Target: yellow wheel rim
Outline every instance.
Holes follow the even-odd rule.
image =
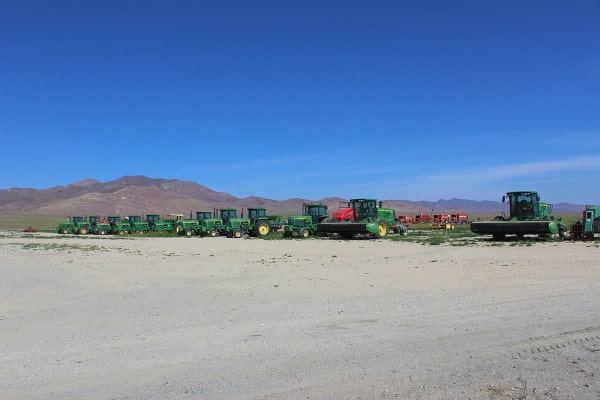
[[[269,230],[268,226],[266,225],[261,225],[260,227],[259,225],[259,230],[258,230],[261,235],[265,235],[268,234]]]
[[[387,232],[387,227],[384,222],[380,223],[378,227],[378,231],[380,236],[386,236]]]

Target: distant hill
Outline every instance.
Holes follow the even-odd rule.
[[[241,210],[253,206],[259,206],[267,208],[269,214],[280,214],[287,215],[300,213],[304,202],[320,201],[334,210],[345,200],[340,198],[308,199],[296,198],[280,201],[254,196],[239,198],[223,192],[218,192],[194,182],[171,179],[155,179],[142,176],[125,176],[118,179],[103,183],[93,179],[86,179],[67,185],[53,187],[41,190],[26,188],[13,188],[0,190],[0,214],[61,215],[125,215],[155,213],[161,214],[182,213],[204,209],[211,210],[222,207],[234,207]],[[469,213],[499,213],[506,209],[506,205],[493,201],[480,201],[456,199],[434,201],[384,200],[384,206],[394,208],[398,214],[429,214],[432,210],[450,213],[462,212]],[[567,203],[559,203],[554,206],[555,212],[580,212],[585,206]]]

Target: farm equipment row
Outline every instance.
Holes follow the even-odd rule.
[[[61,234],[94,234],[101,235],[112,234],[121,235],[133,233],[160,232],[174,232],[187,236],[223,236],[238,238],[244,235],[263,237],[274,231],[282,231],[284,237],[332,236],[347,239],[360,235],[383,239],[390,233],[407,235],[407,225],[414,222],[431,223],[431,228],[444,229],[453,229],[453,223],[469,223],[471,232],[482,235],[492,235],[494,240],[502,240],[508,235],[514,235],[521,240],[526,234],[547,237],[553,235],[574,240],[593,239],[600,235],[600,206],[587,206],[580,221],[573,223],[570,234],[562,219],[552,215],[553,205],[540,201],[540,195],[534,191],[514,191],[502,197],[502,202],[509,202],[509,215],[502,214],[489,221],[469,222],[467,214],[434,214],[430,217],[422,214],[413,219],[409,216],[397,216],[393,209],[384,207],[375,198],[357,198],[344,203],[330,217],[327,205],[319,203],[303,204],[302,215],[291,215],[285,220],[279,215],[267,215],[265,207],[251,207],[247,209],[247,217],[239,216],[235,208],[196,211],[196,217],[184,218],[183,214],[169,214],[166,219],[157,214],[147,214],[144,219],[138,215],[131,215],[123,219],[118,216],[75,216],[57,226],[57,232]]]
[[[396,219],[406,225],[415,224],[443,224],[447,223],[454,224],[466,224],[470,223],[468,214],[447,214],[443,213],[439,214],[432,214],[430,215],[421,213],[416,215],[400,215],[396,217]]]
[[[231,237],[240,237],[245,234],[253,236],[266,236],[274,229],[278,230],[284,225],[280,216],[267,216],[265,208],[255,207],[247,209],[248,217],[238,217],[236,208],[222,208],[211,212],[204,210],[196,212],[196,217],[184,218],[184,214],[169,214],[167,218],[162,218],[157,214],[147,214],[144,220],[140,215],[130,215],[123,219],[119,216],[109,216],[105,217],[93,216],[75,216],[70,218],[68,222],[60,222],[56,231],[61,234],[96,234],[100,235],[111,234],[121,235],[134,233],[141,234],[149,232],[173,232],[187,236],[197,235],[214,237],[220,235]]]
[[[389,232],[407,234],[407,228],[395,218],[395,210],[388,208],[383,208],[380,201],[378,208],[376,199],[352,199],[329,218],[327,205],[319,203],[309,203],[303,205],[302,215],[289,216],[286,222],[280,215],[267,215],[265,208],[253,207],[247,209],[247,216],[238,216],[236,208],[222,208],[211,211],[197,211],[195,218],[184,218],[183,214],[170,214],[162,220],[159,214],[148,214],[145,219],[138,215],[131,215],[123,219],[118,216],[101,217],[97,216],[74,216],[67,222],[61,222],[56,231],[61,234],[96,234],[100,235],[111,234],[121,235],[134,233],[141,234],[149,232],[173,232],[187,236],[224,236],[236,238],[246,235],[257,237],[267,236],[274,231],[283,231],[283,236],[304,238],[317,235],[337,235],[347,239],[358,234],[366,234],[378,238],[386,237]]]

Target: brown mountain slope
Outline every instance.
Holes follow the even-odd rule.
[[[266,207],[268,214],[280,214],[287,215],[301,213],[302,204],[310,200],[299,198],[294,198],[280,201],[254,196],[238,198],[227,193],[218,192],[193,182],[170,179],[154,179],[143,176],[125,176],[118,179],[103,183],[93,179],[85,179],[69,185],[57,186],[41,190],[26,188],[13,188],[0,190],[0,214],[17,214],[65,216],[78,214],[87,215],[97,214],[102,215],[126,215],[156,213],[160,214],[179,213],[187,215],[192,211],[225,207],[233,207],[239,210],[254,206]],[[399,200],[384,201],[384,206],[395,209],[398,214],[428,214],[433,210],[451,213],[462,212],[476,212],[491,213],[504,211],[506,207],[501,202],[452,199],[435,202]],[[328,205],[331,213],[338,208],[343,199],[333,197],[317,200]],[[582,210],[584,206],[560,203],[560,207],[555,207],[556,212],[570,212]]]

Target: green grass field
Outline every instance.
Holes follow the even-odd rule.
[[[0,214],[0,229],[7,230],[22,230],[30,226],[37,228],[40,231],[55,231],[56,228],[59,222],[68,220],[67,218],[62,216],[34,215]]]

